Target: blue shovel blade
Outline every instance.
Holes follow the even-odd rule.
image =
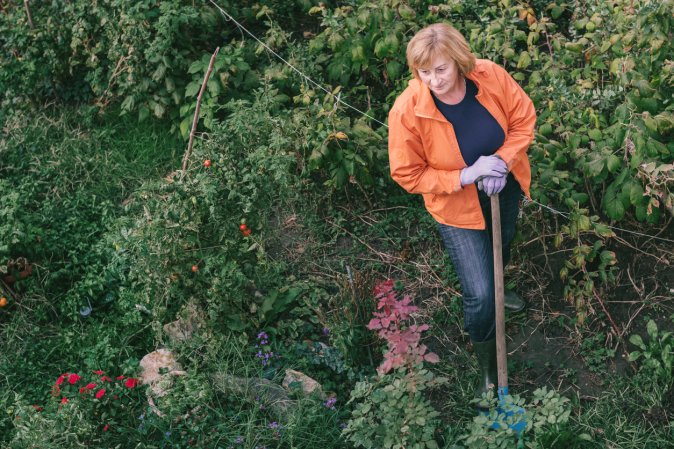
[[[519,436],[526,428],[526,410],[514,404],[508,396],[508,387],[498,387],[499,406],[496,409],[497,415],[493,420],[489,427],[493,429],[500,429],[503,422]],[[481,411],[480,414],[490,417],[490,411]]]

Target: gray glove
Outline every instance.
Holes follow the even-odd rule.
[[[508,173],[507,165],[500,157],[493,155],[491,156],[482,156],[472,165],[463,169],[460,174],[461,185],[463,186],[474,183],[484,177],[502,177]]]
[[[497,194],[501,192],[505,186],[507,181],[507,177],[506,175],[498,177],[490,176],[484,177],[479,180],[477,184],[478,189],[484,191],[487,195],[491,196]]]

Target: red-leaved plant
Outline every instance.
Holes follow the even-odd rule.
[[[384,360],[377,369],[378,374],[385,374],[393,369],[404,366],[411,369],[425,361],[436,364],[439,360],[437,354],[428,351],[426,345],[420,344],[421,333],[429,329],[428,324],[416,325],[407,325],[410,315],[419,308],[410,304],[412,300],[409,295],[405,295],[402,299],[398,299],[393,280],[389,279],[376,285],[372,293],[378,302],[377,309],[381,311],[372,313],[375,317],[368,323],[367,328],[378,331],[378,335],[386,340],[388,344],[388,351],[384,355]]]

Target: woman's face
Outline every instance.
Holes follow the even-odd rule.
[[[421,67],[417,69],[419,77],[424,84],[428,86],[431,91],[438,97],[445,95],[460,85],[461,78],[458,66],[455,61],[448,57],[436,57],[431,62],[430,67]]]

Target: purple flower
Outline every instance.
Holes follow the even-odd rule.
[[[330,332],[330,329],[326,327],[324,327],[322,332],[324,336],[328,336]]]
[[[275,422],[270,423],[268,426],[269,428],[274,429],[278,428],[279,426],[279,424],[278,423],[274,421]]]
[[[332,410],[336,410],[335,405],[337,398],[335,397],[330,397],[324,404],[324,406]]]
[[[241,436],[237,436],[237,438],[235,440],[235,444],[242,444],[244,442],[244,438]]]

